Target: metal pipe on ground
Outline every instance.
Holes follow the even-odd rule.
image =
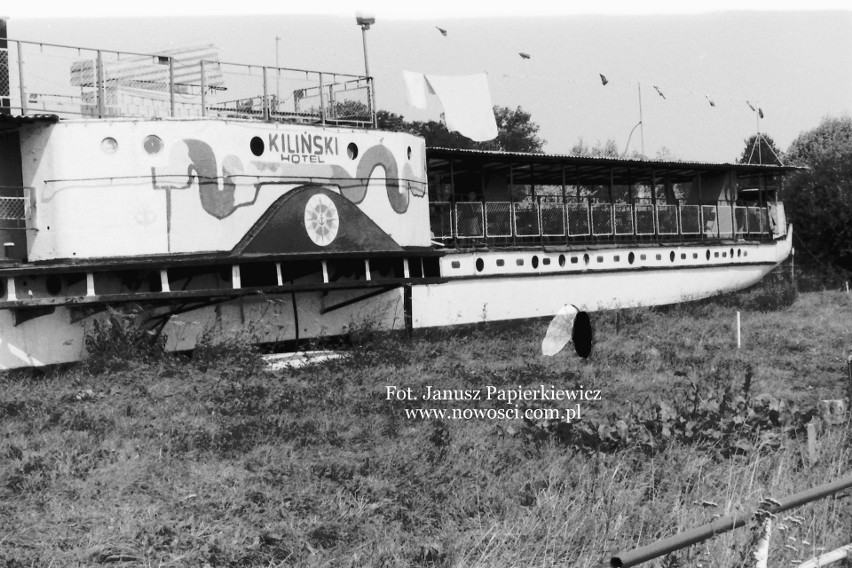
[[[799,565],[797,568],[818,568],[826,566],[852,556],[852,543],[822,555]]]
[[[721,518],[710,523],[684,532],[637,549],[619,554],[611,558],[610,563],[611,568],[628,568],[708,539],[717,535],[744,526],[752,517],[758,508],[752,507],[742,513]],[[852,487],[852,474],[830,483],[795,494],[780,501],[776,501],[777,505],[769,509],[764,509],[771,513],[776,514],[822,498],[846,489]]]

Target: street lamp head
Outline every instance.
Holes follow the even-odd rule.
[[[356,21],[358,25],[359,25],[364,29],[370,29],[370,26],[375,23],[375,17],[362,15],[363,14],[356,14]]]

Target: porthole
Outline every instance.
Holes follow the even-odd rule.
[[[741,257],[742,253],[742,250],[741,249],[737,249],[737,257]]]
[[[542,264],[546,266],[550,265],[551,261],[552,260],[548,257],[546,257],[542,259]]]
[[[539,259],[537,256],[533,256],[531,261],[533,269],[538,268],[539,263]]]
[[[484,260],[481,258],[477,258],[476,261],[475,265],[478,272],[482,272],[484,268]]]
[[[710,260],[711,256],[709,249],[707,249],[706,254],[706,259],[709,260]]]
[[[635,254],[632,252],[630,252],[628,256],[628,263],[632,265],[634,263],[635,259]]]
[[[698,257],[698,253],[693,253],[692,257],[694,258],[692,259],[697,259]]]
[[[597,255],[596,260],[598,263],[602,263],[604,261],[604,257],[602,256],[598,256]]]
[[[163,142],[158,136],[154,135],[146,136],[143,142],[143,146],[146,152],[150,155],[155,155],[161,152],[163,148]]]
[[[613,261],[615,262],[619,262],[620,260],[620,255],[614,255],[613,257]]]
[[[518,259],[516,259],[516,265],[519,266],[523,266],[524,264],[524,260],[520,258]]]
[[[585,264],[588,265],[590,260],[590,258],[588,254],[584,254],[583,259]]]
[[[460,268],[460,262],[458,261],[452,261],[451,265],[452,267],[452,268],[456,269]]]
[[[684,260],[687,258],[687,257],[686,253],[681,253],[681,259]]]
[[[674,262],[676,257],[676,255],[674,251],[671,251],[670,254],[670,262]]]
[[[499,267],[503,267],[505,265],[505,261],[502,259],[497,259],[496,261],[496,265]]]
[[[719,257],[719,252],[717,251],[715,252],[714,253],[714,257],[717,258]]]
[[[566,262],[565,255],[561,254],[560,253],[558,260],[559,265],[560,267],[564,267]]]
[[[118,145],[117,141],[111,137],[107,137],[102,140],[101,144],[101,148],[103,152],[109,155],[113,154],[117,151]]]
[[[349,143],[347,147],[347,153],[349,158],[353,160],[357,159],[358,153],[358,146],[354,143]]]
[[[256,136],[251,139],[250,144],[250,149],[253,154],[258,157],[262,155],[264,151],[264,144],[263,140],[259,137]]]
[[[732,247],[730,250],[730,257],[733,258],[734,256],[734,250]]]
[[[641,254],[640,256],[640,260],[645,261],[647,257],[646,254]]]
[[[743,251],[743,256],[746,257],[747,255],[747,251]]]
[[[571,259],[571,263],[573,264],[577,264],[579,260],[578,257],[574,256],[572,256]]]
[[[407,148],[407,159],[411,159],[412,150],[410,146],[408,147]]]
[[[661,254],[656,254],[655,256],[656,260],[661,260],[662,257]]]
[[[722,251],[724,252],[722,252],[722,257],[725,258],[727,258],[727,252]]]

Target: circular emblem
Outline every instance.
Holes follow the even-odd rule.
[[[307,202],[305,208],[305,215],[304,219],[306,231],[310,239],[316,244],[323,247],[332,243],[337,235],[339,227],[339,219],[338,212],[335,205],[329,197],[323,194],[314,194]]]

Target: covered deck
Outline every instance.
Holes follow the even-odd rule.
[[[795,167],[779,166],[661,161],[438,148],[427,148],[431,226],[434,241],[455,248],[507,246],[565,245],[595,243],[698,241],[710,239],[749,240],[770,240],[786,233],[783,205],[777,201],[780,179]]]

